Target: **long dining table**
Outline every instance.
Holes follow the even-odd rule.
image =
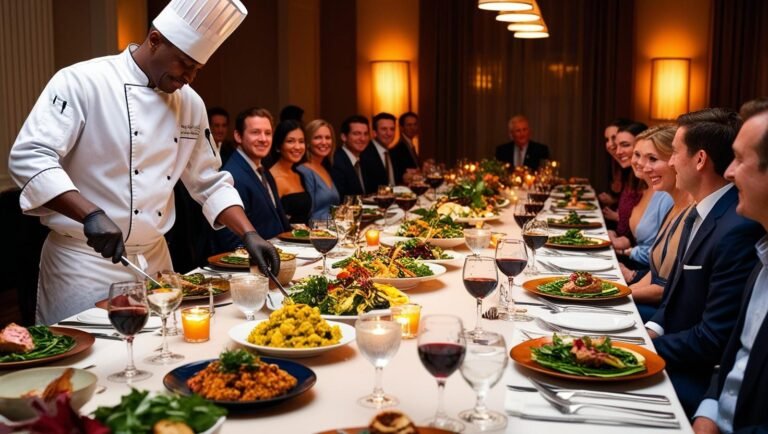
[[[330,430],[341,433],[344,428],[366,426],[380,410],[365,408],[357,403],[358,398],[370,393],[374,385],[374,369],[353,342],[317,356],[296,360],[316,372],[317,382],[309,391],[276,406],[228,415],[220,433],[312,433]],[[691,432],[691,428],[667,375],[663,372],[651,377],[628,382],[568,381],[533,372],[509,359],[503,376],[487,395],[487,408],[509,414],[506,428],[495,432],[520,433],[540,433],[566,429],[571,433],[615,433],[617,426],[590,423],[584,415],[637,418],[631,414],[584,409],[577,412],[582,423],[557,421],[563,416],[535,392],[510,390],[509,385],[531,387],[530,377],[571,388],[664,395],[671,401],[667,406],[618,400],[586,399],[582,402],[617,404],[673,412],[680,427],[664,430],[671,432]],[[181,336],[169,337],[170,349],[185,356],[183,362],[164,366],[150,365],[143,360],[154,354],[162,339],[155,333],[138,334],[134,342],[134,355],[137,367],[152,372],[152,378],[129,385],[111,382],[105,377],[123,369],[126,362],[126,344],[117,340],[98,339],[90,350],[62,361],[58,365],[81,367],[92,365],[91,371],[98,375],[101,389],[81,410],[88,414],[98,407],[115,405],[132,388],[164,392],[163,377],[171,370],[186,363],[215,358],[225,349],[239,347],[228,336],[229,330],[246,320],[235,305],[217,308],[211,324],[211,340],[201,343],[186,343]],[[434,415],[438,396],[436,381],[420,363],[416,339],[403,339],[397,353],[383,371],[383,390],[399,399],[397,408],[419,425]],[[421,315],[450,314],[460,317],[466,330],[475,327],[476,301],[465,289],[462,280],[463,261],[456,260],[446,265],[447,272],[438,278],[421,284],[407,291],[410,301],[422,305]],[[529,339],[524,334],[535,337],[551,333],[534,322],[519,322],[483,319],[482,328],[503,334],[508,349]],[[455,418],[460,411],[472,408],[475,403],[475,393],[457,371],[448,379],[445,394],[445,408],[448,415]],[[633,328],[615,333],[642,337],[647,349],[654,350],[630,296],[599,304],[632,311]],[[494,231],[521,238],[521,232],[513,218],[513,206],[501,210],[500,220],[484,223]],[[568,252],[586,264],[592,261],[609,261],[617,281],[623,283],[616,258],[611,248],[598,253],[610,257],[597,259],[594,252]],[[536,295],[515,286],[511,295],[516,302],[541,303]],[[304,265],[300,259],[295,278],[318,274],[317,262]],[[548,312],[543,306],[520,305],[530,316],[538,317]],[[659,428],[620,426],[624,432],[653,433]],[[499,290],[484,300],[484,310],[496,304]],[[595,322],[608,321],[612,314],[595,314]],[[256,314],[257,319],[267,318],[270,312],[266,306]],[[489,246],[481,254],[493,257],[494,250]],[[217,303],[228,302],[229,296],[223,295],[216,298]],[[551,197],[540,217],[547,217]],[[455,249],[466,255],[471,252],[464,246]],[[517,283],[536,276],[519,275]],[[603,223],[599,210],[590,213]],[[538,259],[553,259],[539,254]],[[468,423],[465,432],[473,432]],[[499,272],[500,282],[506,277]]]

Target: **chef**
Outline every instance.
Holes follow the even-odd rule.
[[[269,267],[276,275],[279,270],[279,259],[274,248],[257,234],[243,212],[242,203],[228,172],[219,172],[220,158],[211,138],[203,99],[189,85],[212,54],[245,18],[247,11],[239,0],[172,0],[156,18],[143,44],[130,46],[120,54],[90,60],[59,70],[46,86],[21,129],[9,157],[10,174],[21,189],[20,206],[25,213],[38,216],[51,230],[41,252],[36,321],[49,325],[88,308],[107,296],[110,283],[137,279],[135,274],[119,263],[123,256],[151,273],[172,269],[171,259],[163,236],[175,222],[173,187],[180,178],[209,221],[217,230],[225,226],[241,236],[253,262],[265,273]]]

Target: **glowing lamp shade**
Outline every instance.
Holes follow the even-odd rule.
[[[512,23],[507,26],[507,30],[515,32],[541,32],[546,30],[546,26],[543,20],[540,17],[538,20],[531,22],[524,22]]]
[[[652,62],[650,109],[650,118],[657,120],[670,120],[675,119],[681,114],[688,112],[689,105],[690,79],[690,59],[684,58],[654,58]]]
[[[496,21],[517,23],[526,22],[534,22],[541,19],[542,15],[538,5],[534,0],[533,5],[533,9],[526,11],[518,11],[504,10],[499,12],[496,17]]]
[[[528,11],[533,9],[534,0],[478,0],[478,8],[483,10],[500,11]]]
[[[388,112],[397,116],[410,110],[410,86],[409,61],[371,61],[372,73],[372,113]]]

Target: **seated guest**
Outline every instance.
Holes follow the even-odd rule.
[[[624,176],[622,180],[622,190],[619,196],[617,211],[605,206],[602,211],[606,221],[612,221],[616,222],[616,228],[614,234],[619,237],[623,236],[630,237],[632,236],[629,224],[629,220],[632,212],[642,198],[643,190],[647,187],[643,181],[635,176],[631,166],[632,156],[635,141],[638,134],[647,129],[646,125],[642,123],[634,123],[619,129],[616,137],[617,145],[617,149],[616,153],[618,161],[624,172]]]
[[[291,224],[307,224],[312,207],[311,198],[305,187],[303,176],[295,169],[305,161],[306,150],[304,134],[301,124],[295,120],[286,120],[279,123],[275,130],[272,149],[271,151],[273,164],[269,166],[269,170],[275,181],[279,198],[286,216]]]
[[[650,189],[645,175],[640,166],[640,154],[637,150],[636,141],[632,151],[631,167],[634,175],[640,182],[642,186],[642,194],[638,203],[632,210],[629,220],[630,230],[634,243],[627,236],[616,237],[612,231],[609,232],[613,246],[619,256],[620,264],[624,278],[629,283],[634,283],[645,275],[649,269],[649,251],[655,239],[663,219],[673,204],[672,198],[666,192]],[[639,134],[638,138],[649,131],[649,129]]]
[[[226,163],[229,158],[234,151],[235,147],[234,143],[228,139],[230,117],[228,112],[224,109],[220,107],[210,107],[207,111],[211,134],[211,140],[214,141],[218,148],[222,163],[222,165]]]
[[[768,309],[768,237],[764,236],[755,246],[759,260],[745,288],[743,300],[736,324],[720,363],[720,367],[696,413],[693,428],[696,433],[768,433],[768,414],[765,410],[768,399],[768,377],[764,368],[768,363],[768,320],[766,316]],[[735,184],[739,192],[739,201],[736,211],[742,216],[756,220],[764,229],[768,229],[768,187],[768,99],[751,100],[742,107],[741,112],[745,122],[733,145],[735,158],[725,173],[726,178]],[[748,249],[747,244],[740,248]]]
[[[639,281],[631,285],[633,299],[644,322],[652,317],[661,301],[663,290],[675,261],[683,226],[681,223],[689,211],[692,200],[687,192],[676,186],[676,173],[668,164],[672,151],[672,143],[677,127],[670,125],[665,125],[651,128],[639,134],[635,147],[635,154],[639,154],[639,164],[654,193],[666,192],[672,199],[673,205],[656,229],[657,235],[650,251],[649,260],[650,272]],[[627,281],[633,280],[630,275]]]
[[[243,201],[246,215],[259,234],[265,239],[274,238],[277,234],[290,230],[290,226],[282,208],[274,181],[269,171],[264,168],[261,161],[269,154],[272,144],[272,116],[266,109],[252,108],[239,114],[235,122],[234,136],[237,147],[227,163],[222,169],[231,173],[234,179],[235,187]],[[240,239],[228,229],[221,229],[214,234],[213,247],[216,252],[230,251],[242,244]]]
[[[396,118],[392,115],[388,113],[379,113],[373,117],[372,123],[373,131],[373,137],[370,143],[361,154],[361,165],[365,186],[366,192],[371,193],[377,191],[380,185],[385,185],[394,186],[395,182],[394,169],[389,149],[394,140]]]
[[[408,184],[413,174],[418,173],[420,167],[419,158],[414,143],[419,131],[418,116],[413,112],[406,112],[399,117],[398,122],[400,130],[400,139],[394,146],[391,151],[391,155],[394,168],[395,183],[399,184]]]
[[[317,219],[330,218],[330,207],[340,203],[340,195],[334,184],[330,174],[332,164],[331,159],[336,149],[333,127],[326,121],[320,119],[309,122],[305,127],[305,134],[307,149],[307,162],[295,168],[303,177],[306,189],[312,199],[311,219]]]
[[[673,151],[669,164],[677,173],[677,185],[690,194],[695,202],[694,208],[685,219],[676,262],[672,269],[658,310],[646,326],[658,353],[666,362],[666,368],[678,396],[687,414],[692,415],[706,391],[713,368],[720,360],[728,338],[735,326],[746,281],[757,260],[753,246],[765,233],[760,224],[736,214],[738,191],[722,176],[733,158],[732,143],[742,123],[737,113],[714,107],[682,115],[677,120],[678,127],[673,143]]]
[[[619,195],[622,189],[623,172],[616,155],[617,148],[616,137],[619,129],[628,126],[633,122],[628,119],[622,118],[617,118],[608,125],[604,130],[605,148],[607,155],[607,164],[609,185],[607,191],[601,192],[598,196],[598,200],[605,206],[612,207],[617,204]]]
[[[287,105],[281,109],[279,116],[279,121],[282,122],[289,120],[294,120],[298,122],[303,125],[303,121],[304,109],[298,106],[294,105]]]
[[[515,166],[526,166],[534,170],[538,169],[541,160],[549,158],[549,149],[546,145],[530,140],[531,133],[527,117],[521,114],[511,117],[508,123],[508,134],[511,141],[496,147],[496,160],[507,162]]]
[[[354,115],[344,120],[341,127],[340,135],[343,146],[336,150],[333,156],[333,163],[331,173],[332,179],[342,198],[349,195],[362,195],[368,193],[375,193],[376,189],[367,193],[361,167],[360,156],[369,143],[369,125],[366,117],[359,115]]]

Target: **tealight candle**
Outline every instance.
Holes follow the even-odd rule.
[[[421,306],[417,304],[410,303],[408,304],[392,306],[391,309],[393,320],[401,325],[402,331],[402,338],[409,339],[417,337],[418,333],[420,316]]]
[[[365,234],[366,241],[368,246],[377,246],[379,243],[380,231],[376,229],[368,229]]]
[[[204,342],[209,340],[210,332],[210,311],[208,307],[190,307],[182,309],[182,314],[181,312],[184,339],[188,342]]]

